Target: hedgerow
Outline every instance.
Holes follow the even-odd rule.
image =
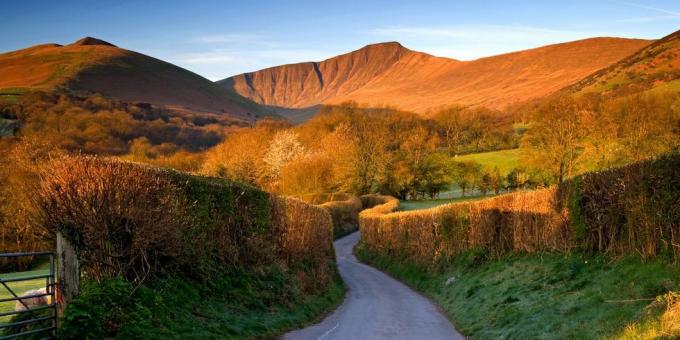
[[[564,182],[560,185],[538,190],[516,192],[480,201],[456,203],[425,210],[391,213],[397,208],[393,200],[382,199],[384,203],[361,213],[360,224],[363,246],[383,254],[395,254],[424,265],[432,266],[467,250],[484,251],[488,256],[497,258],[511,252],[534,253],[544,251],[557,251],[568,252],[579,251],[604,253],[612,255],[638,255],[644,258],[663,256],[675,261],[680,258],[680,154],[674,153],[659,158],[611,170],[586,174]],[[381,203],[373,197],[365,203]]]

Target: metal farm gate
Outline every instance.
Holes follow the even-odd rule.
[[[19,272],[0,276],[0,296],[9,296],[0,298],[0,340],[29,336],[33,338],[56,338],[57,320],[57,304],[55,262],[54,254],[50,252],[32,252],[28,253],[0,253],[0,259],[16,259],[24,257],[36,257],[49,258],[49,269],[47,273],[23,275]],[[22,296],[27,286],[36,287],[44,288],[44,292],[36,293]],[[22,288],[17,288],[23,284],[26,285]],[[35,303],[36,299],[43,303]]]

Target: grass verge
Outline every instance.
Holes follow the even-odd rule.
[[[666,303],[669,292],[679,290],[680,267],[657,261],[643,262],[636,258],[611,259],[601,256],[548,254],[540,255],[513,255],[501,260],[487,261],[484,254],[470,252],[459,255],[454,260],[435,269],[428,270],[394,257],[373,253],[359,246],[356,253],[361,260],[383,270],[433,298],[453,321],[459,331],[468,336],[479,339],[514,338],[520,339],[535,338],[647,338],[680,336],[680,318],[668,322],[670,303]]]
[[[67,307],[60,332],[60,337],[65,339],[88,338],[103,338],[115,334],[115,338],[142,338],[147,339],[192,338],[210,339],[223,338],[237,339],[246,338],[274,338],[289,330],[300,327],[314,321],[341,303],[345,290],[339,275],[335,275],[334,281],[327,290],[312,294],[304,294],[290,284],[291,280],[284,272],[272,267],[258,271],[234,273],[206,283],[191,282],[181,278],[168,278],[135,288],[129,283],[121,279],[110,279],[100,284],[86,284],[81,294]]]

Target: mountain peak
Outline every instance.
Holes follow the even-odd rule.
[[[397,41],[390,41],[388,42],[382,42],[370,44],[366,45],[358,50],[359,51],[369,50],[384,51],[411,51],[405,47]]]
[[[103,40],[91,37],[88,36],[80,39],[72,44],[70,45],[73,46],[82,46],[99,45],[116,47],[116,46],[110,43]]]

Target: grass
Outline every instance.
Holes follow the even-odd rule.
[[[508,173],[514,168],[518,167],[519,161],[520,149],[507,149],[509,150],[504,150],[480,153],[468,154],[455,157],[455,160],[460,161],[475,161],[491,169],[497,167],[504,173]]]
[[[262,269],[234,272],[219,279],[201,283],[180,278],[167,278],[140,286],[135,290],[131,284],[119,279],[111,279],[101,284],[87,284],[77,299],[71,302],[67,308],[60,332],[60,337],[65,339],[98,338],[114,337],[121,338],[165,339],[169,338],[214,339],[274,338],[289,330],[301,327],[316,320],[326,312],[332,310],[342,301],[345,289],[338,275],[326,290],[311,294],[304,293],[290,285],[291,279],[280,270]]]
[[[19,296],[29,290],[44,288],[46,287],[46,279],[33,279],[35,280],[12,282],[6,284]],[[37,275],[45,275],[49,273],[49,262],[45,262],[40,264],[30,271],[7,273],[0,274],[0,278],[4,279],[30,276]],[[13,311],[15,306],[15,301],[6,302],[0,303],[0,313]],[[0,299],[14,297],[6,290],[4,286],[0,286]],[[6,317],[0,317],[0,323],[8,322],[11,318],[11,316]]]
[[[678,290],[680,279],[680,267],[657,261],[643,262],[635,257],[615,260],[600,256],[548,254],[540,255],[514,255],[502,260],[487,261],[482,254],[468,253],[459,256],[449,263],[441,265],[439,270],[427,270],[394,257],[372,253],[360,247],[357,252],[361,259],[387,272],[433,298],[453,321],[459,331],[468,336],[479,339],[514,338],[518,339],[549,338],[572,339],[611,338],[640,338],[657,328],[664,308],[653,308],[659,296],[669,291]]]

